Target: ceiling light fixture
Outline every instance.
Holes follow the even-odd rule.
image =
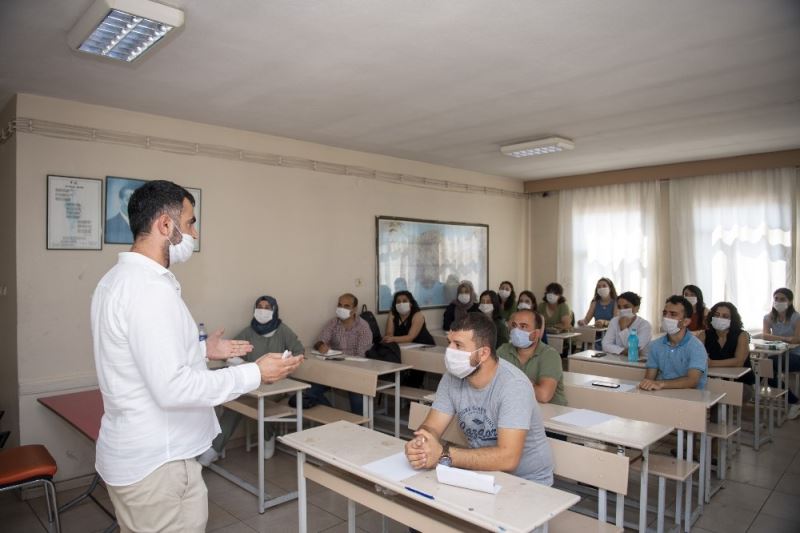
[[[528,157],[542,155],[559,152],[565,150],[573,150],[575,145],[573,141],[562,137],[550,137],[542,139],[521,143],[511,145],[501,146],[500,151],[507,156],[518,158]]]
[[[77,22],[68,35],[67,42],[73,49],[98,56],[130,63],[163,39],[168,34],[184,24],[184,12],[178,9],[148,0],[96,0]]]

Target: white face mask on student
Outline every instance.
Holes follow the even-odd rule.
[[[479,310],[483,313],[489,315],[493,314],[494,308],[493,304],[489,303],[482,303],[480,304],[479,305]]]
[[[630,308],[621,308],[620,307],[619,312],[620,317],[627,318],[633,317],[634,315],[633,310]]]
[[[517,309],[522,310],[531,310],[532,308],[532,304],[527,302],[519,302],[517,306]]]
[[[718,317],[712,317],[711,324],[714,329],[718,331],[725,331],[730,328],[731,320],[729,319]]]
[[[676,334],[680,331],[679,320],[666,317],[662,317],[661,327],[662,331],[670,335]]]
[[[254,310],[254,318],[257,322],[261,324],[265,324],[269,322],[273,319],[273,310],[267,309],[262,309],[258,308]]]
[[[773,308],[780,313],[785,312],[788,308],[789,303],[788,302],[780,301],[774,301],[773,304]]]
[[[459,293],[457,297],[458,301],[463,304],[467,304],[471,302],[472,299],[471,294],[467,293]]]
[[[410,302],[398,302],[395,307],[398,313],[402,315],[405,315],[409,313],[411,309],[411,306]]]
[[[507,289],[500,289],[499,291],[498,289],[498,295],[504,300],[511,296],[511,291]]]
[[[559,298],[558,294],[552,293],[547,293],[545,297],[548,303],[552,304],[556,304],[558,302]]]
[[[477,368],[472,366],[470,359],[473,352],[463,351],[447,347],[445,354],[445,360],[447,371],[454,376],[460,379],[465,378],[474,372]]]
[[[351,314],[351,310],[344,308],[340,307],[336,307],[336,315],[340,320],[344,321],[350,318]]]
[[[686,296],[685,298],[693,307],[697,305],[698,299],[696,296]]]
[[[602,298],[606,298],[609,296],[610,292],[610,288],[608,287],[601,287],[597,289],[597,294]]]
[[[194,249],[194,239],[192,235],[182,233],[182,240],[178,243],[173,244],[171,236],[169,238],[169,260],[171,265],[187,262],[192,256]],[[178,224],[174,223],[177,230]]]

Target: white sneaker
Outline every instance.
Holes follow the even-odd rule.
[[[797,404],[790,404],[787,416],[788,419],[793,420],[799,417],[800,415],[800,403],[795,403]]]
[[[217,461],[220,455],[213,447],[211,447],[196,458],[199,463],[203,466],[207,467],[212,463]]]
[[[276,440],[274,435],[269,439],[264,441],[264,461],[272,458],[274,454],[275,450],[275,446]]]

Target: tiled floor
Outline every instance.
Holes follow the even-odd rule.
[[[775,442],[763,446],[758,453],[744,446],[734,460],[723,489],[716,494],[692,530],[696,532],[734,533],[739,532],[800,533],[800,420],[794,420],[777,429]],[[233,533],[260,531],[274,533],[297,531],[297,502],[284,504],[259,515],[254,497],[206,469],[204,474],[209,494],[208,532]],[[0,492],[0,531],[27,533],[45,530],[46,516],[45,503],[41,498],[23,502],[14,494]],[[309,483],[309,530],[314,532],[339,533],[346,531],[346,502],[342,497],[313,483]],[[85,533],[103,531],[110,521],[92,502],[85,502],[62,515],[62,530],[67,533]],[[293,457],[280,452],[267,463],[268,491],[272,494],[280,494],[296,489],[296,463]],[[227,458],[219,463],[255,484],[254,452],[246,453],[243,448],[229,450]],[[376,532],[381,530],[381,517],[375,513],[359,506],[356,511],[359,531]],[[406,533],[405,526],[391,521],[389,531],[393,533]],[[59,501],[63,503],[80,490],[59,492]],[[101,501],[111,508],[105,489],[99,488],[96,493]],[[654,504],[657,490],[655,480],[650,478],[650,501]],[[631,494],[638,494],[638,478],[631,481]],[[635,509],[626,509],[626,519],[635,520]],[[655,525],[655,515],[650,513],[651,527]]]

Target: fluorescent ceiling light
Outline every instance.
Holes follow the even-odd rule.
[[[504,154],[511,157],[520,158],[547,154],[574,149],[574,141],[560,137],[551,137],[542,139],[521,143],[511,145],[501,146],[500,150]]]
[[[184,15],[181,10],[148,0],[96,0],[78,21],[68,35],[68,43],[73,49],[98,56],[130,63],[156,44],[163,41],[166,35],[183,25]]]

